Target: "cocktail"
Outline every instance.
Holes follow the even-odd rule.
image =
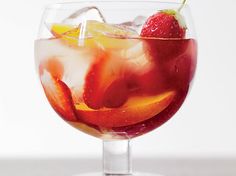
[[[74,127],[90,135],[103,139],[104,143],[104,174],[110,175],[121,174],[126,175],[131,174],[131,170],[129,154],[129,140],[133,138],[144,134],[160,126],[168,120],[178,111],[185,99],[190,88],[196,67],[197,53],[197,46],[187,5],[177,3],[161,3],[150,1],[125,2],[121,1],[94,1],[90,2],[66,3],[49,5],[45,10],[42,21],[38,38],[35,42],[35,51],[36,67],[45,93],[50,104],[62,119]]]

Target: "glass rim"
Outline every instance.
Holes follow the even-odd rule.
[[[147,0],[148,1],[142,0],[133,0],[135,1],[130,0],[126,1],[120,0],[91,0],[87,1],[85,0],[81,0],[79,1],[63,2],[54,3],[50,3],[45,5],[45,9],[49,9],[47,10],[54,9],[60,9],[62,5],[63,6],[77,4],[83,4],[98,3],[102,4],[111,3],[150,3],[148,4],[154,3],[170,5],[179,5],[179,6],[183,3],[181,2],[177,2],[163,1]],[[185,8],[188,7],[188,4],[184,4]]]

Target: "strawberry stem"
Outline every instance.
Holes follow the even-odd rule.
[[[187,0],[183,0],[182,4],[181,5],[178,9],[178,12],[180,12],[184,6]]]

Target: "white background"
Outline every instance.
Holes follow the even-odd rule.
[[[192,157],[207,156],[211,157],[224,156],[236,156],[236,68],[236,59],[235,55],[236,49],[236,23],[235,16],[236,0],[189,0],[188,3],[190,5],[195,22],[196,30],[198,34],[199,52],[198,68],[194,85],[192,90],[186,102],[179,112],[167,123],[153,132],[133,140],[133,153],[137,156],[183,156]],[[34,69],[34,58],[33,47],[44,5],[59,0],[3,0],[0,6],[0,158],[7,157],[33,157],[74,156],[78,157],[89,156],[101,156],[101,142],[100,140],[82,133],[71,127],[58,118],[56,114],[48,104],[41,88]]]

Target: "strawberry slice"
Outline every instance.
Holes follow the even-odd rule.
[[[102,57],[98,59],[97,59],[96,63],[95,63],[91,66],[89,71],[86,77],[85,81],[83,97],[84,101],[90,108],[97,109],[103,107],[102,98],[104,91],[103,83],[107,80],[103,80],[106,78],[106,69],[108,62],[106,57]]]
[[[103,102],[104,106],[108,108],[116,108],[121,106],[125,103],[128,98],[128,91],[127,86],[125,81],[126,80],[121,78],[112,82],[107,88],[104,93]]]
[[[93,65],[90,68],[86,77],[85,81],[83,98],[86,105],[93,109],[98,109],[104,107],[104,106],[109,107],[118,107],[125,103],[127,99],[127,91],[124,89],[126,88],[123,81],[115,81],[121,78],[121,70],[122,64],[120,60],[120,58],[115,58],[117,57],[108,53],[104,53],[99,57],[97,59]],[[120,97],[116,96],[116,100],[111,100],[110,96],[113,96],[117,94]]]
[[[43,86],[45,93],[49,102],[53,108],[64,120],[71,121],[77,121],[77,118],[75,112],[75,108],[73,103],[71,94],[70,90],[65,83],[60,80],[57,78],[53,77],[50,73],[45,70],[44,70],[42,75],[40,76],[41,82]]]

